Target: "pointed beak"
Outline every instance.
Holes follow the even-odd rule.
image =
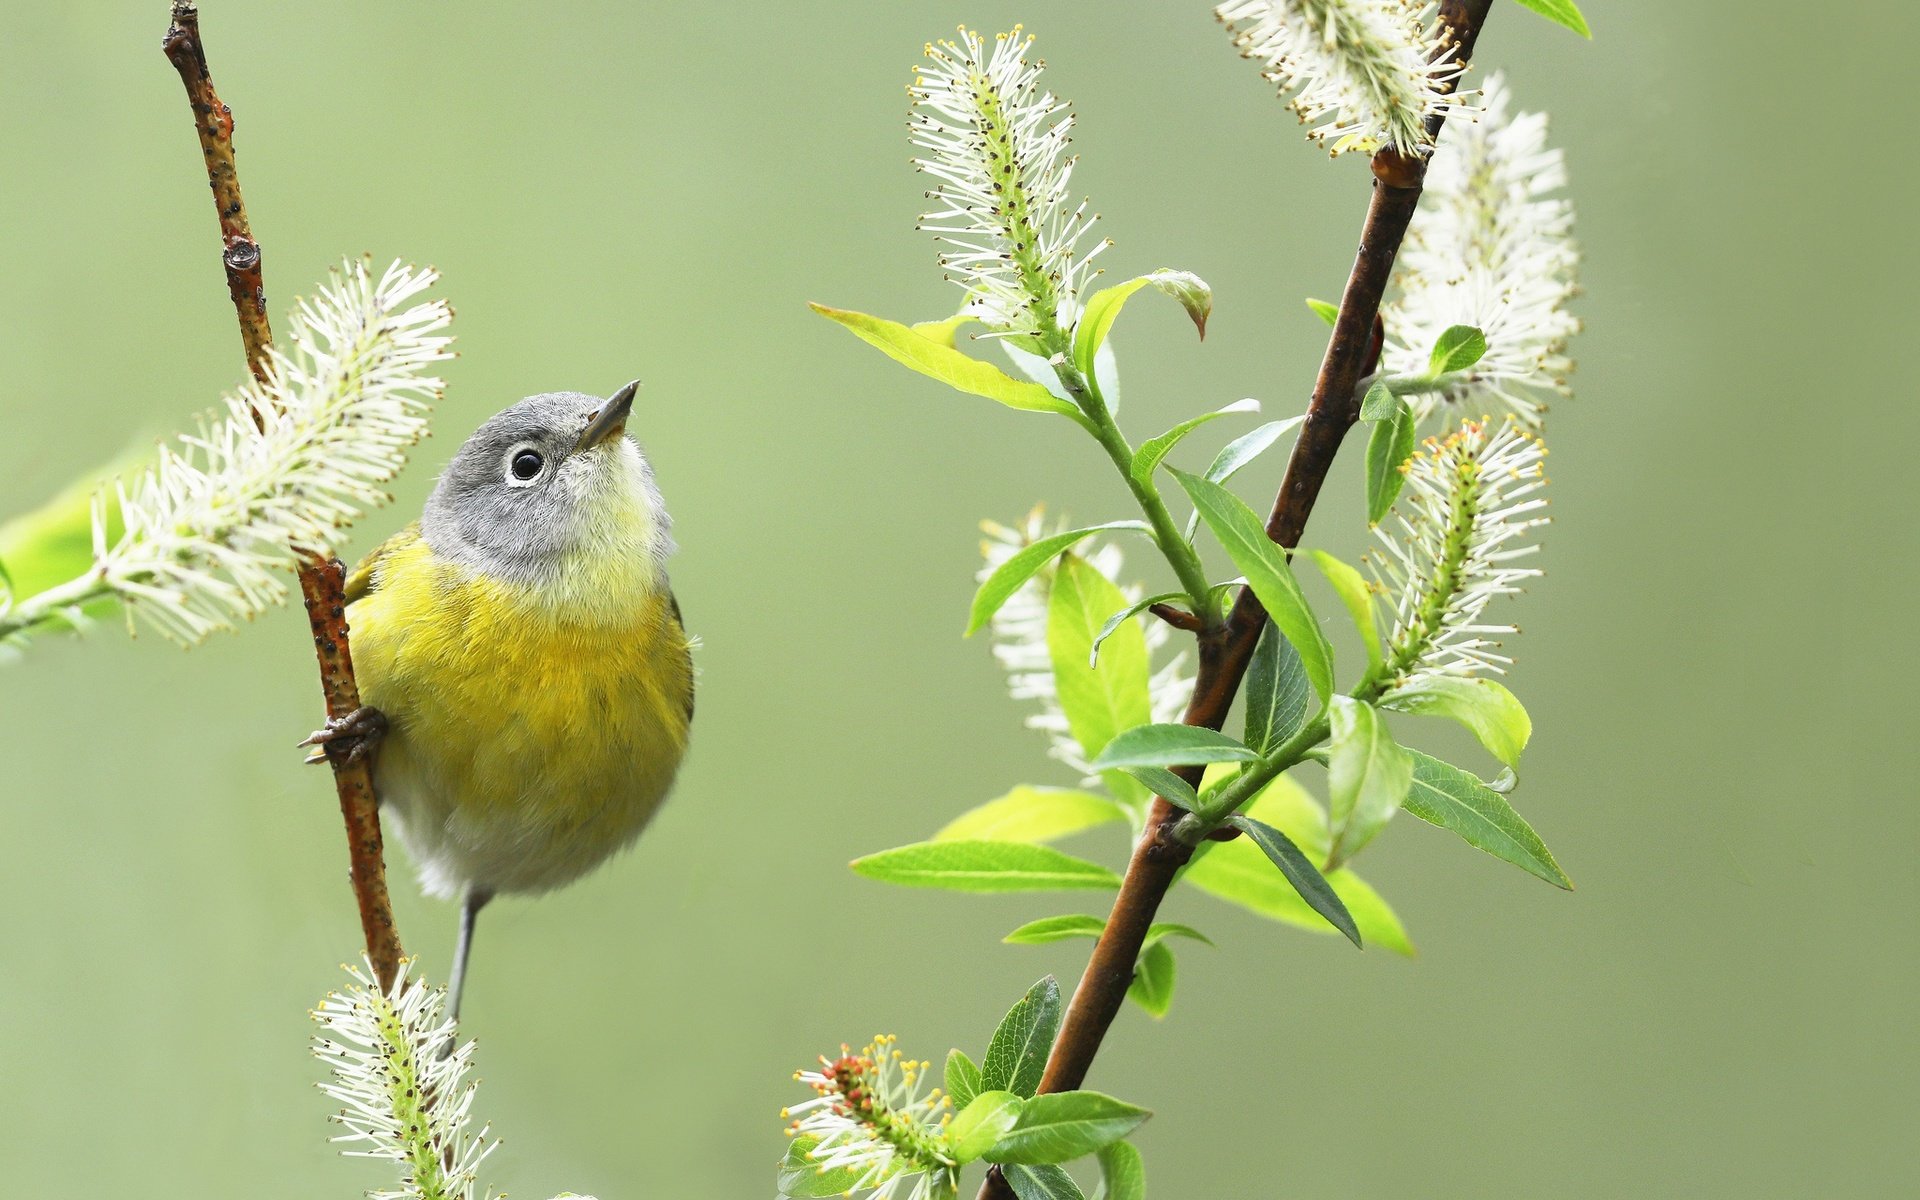
[[[589,420],[587,425],[580,435],[573,452],[578,453],[622,436],[639,384],[636,379],[620,389]]]

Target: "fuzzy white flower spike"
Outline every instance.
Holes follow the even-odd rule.
[[[1096,218],[1085,200],[1074,203],[1068,186],[1075,158],[1067,152],[1074,120],[1068,105],[1041,87],[1042,62],[1027,58],[1034,40],[1017,26],[990,41],[963,27],[958,39],[929,43],[912,86],[911,141],[920,154],[914,164],[937,182],[927,196],[936,206],[921,217],[920,227],[935,233],[943,246],[940,263],[969,296],[969,310],[995,333],[1052,341],[1075,324],[1091,260],[1108,243],[1102,242],[1082,256],[1078,250]]]
[[[1310,128],[1308,136],[1337,155],[1350,150],[1369,152],[1385,147],[1406,155],[1423,154],[1432,144],[1427,121],[1461,112],[1470,97],[1453,91],[1464,69],[1434,18],[1434,5],[1414,0],[1227,0],[1213,10],[1243,57],[1261,63],[1263,76],[1293,98],[1290,106]]]
[[[1397,295],[1382,310],[1388,337],[1382,365],[1390,374],[1424,374],[1434,340],[1451,325],[1473,325],[1485,333],[1488,352],[1454,385],[1441,392],[1408,397],[1418,417],[1446,408],[1454,414],[1506,410],[1537,429],[1551,398],[1570,395],[1567,343],[1581,325],[1566,307],[1577,291],[1578,248],[1572,238],[1573,208],[1559,192],[1568,182],[1562,152],[1547,145],[1547,116],[1514,111],[1506,80],[1496,73],[1483,88],[1484,112],[1476,123],[1449,124],[1431,161],[1421,202],[1401,251],[1395,279]]]

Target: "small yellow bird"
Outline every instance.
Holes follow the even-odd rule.
[[[460,930],[450,982],[451,1014],[458,1017],[477,913],[498,893],[541,893],[575,880],[635,841],[668,793],[684,754],[695,703],[690,643],[666,573],[671,524],[647,459],[624,432],[638,384],[630,383],[607,400],[569,391],[532,396],[489,419],[465,443],[442,475],[420,520],[374,549],[347,578],[348,620],[364,709],[308,739],[333,754],[372,755],[376,792],[428,895],[461,899]]]

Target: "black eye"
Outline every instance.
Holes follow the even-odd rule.
[[[511,461],[511,470],[514,477],[520,480],[530,480],[539,474],[544,464],[544,459],[540,453],[531,449],[518,452]]]

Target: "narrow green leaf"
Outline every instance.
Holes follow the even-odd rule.
[[[1328,769],[1333,841],[1327,860],[1329,869],[1340,866],[1366,845],[1384,826],[1405,799],[1412,781],[1412,759],[1393,739],[1384,721],[1370,703],[1339,695],[1333,699],[1330,715],[1331,741]]]
[[[1405,801],[1406,810],[1425,822],[1453,831],[1470,844],[1559,887],[1571,890],[1573,885],[1540,838],[1503,797],[1469,773],[1417,751],[1408,751],[1413,764],[1412,787]]]
[[[1053,1164],[1012,1164],[1004,1167],[1003,1176],[1018,1200],[1085,1200],[1084,1194],[1069,1174],[1062,1168]]]
[[[1177,471],[1173,473],[1188,493],[1203,519],[1248,581],[1249,585],[1274,623],[1295,647],[1317,695],[1324,702],[1332,691],[1332,651],[1298,585],[1280,547],[1268,538],[1260,519],[1237,497],[1216,483]]]
[[[1076,329],[1073,344],[1073,360],[1083,373],[1092,374],[1094,354],[1105,341],[1115,320],[1128,299],[1142,287],[1150,284],[1179,301],[1186,310],[1203,340],[1212,302],[1210,287],[1203,280],[1189,272],[1164,269],[1099,290],[1089,299]]]
[[[968,324],[978,320],[976,316],[964,311],[941,321],[920,322],[909,326],[912,332],[951,349],[956,347],[956,338],[958,330]]]
[[[1033,1097],[1043,1074],[1045,1063],[1060,1022],[1061,1008],[1059,986],[1050,974],[1037,982],[1007,1013],[992,1036],[981,1072],[982,1091],[1009,1091],[1021,1097]]]
[[[1130,474],[1136,482],[1146,483],[1170,451],[1191,431],[1217,418],[1234,414],[1259,411],[1260,405],[1257,399],[1245,398],[1221,408],[1184,421],[1165,433],[1143,443],[1136,451],[1129,467]]]
[[[1204,842],[1182,878],[1199,889],[1269,919],[1280,921],[1317,934],[1335,935],[1337,930],[1307,903],[1251,839],[1244,837],[1227,842]],[[1323,809],[1289,776],[1281,776],[1260,793],[1244,810],[1246,815],[1284,832],[1311,861],[1322,861],[1331,842]],[[1400,921],[1386,901],[1348,868],[1325,873],[1325,879],[1344,903],[1367,948],[1386,949],[1410,957],[1415,951]]]
[[[1305,304],[1330,327],[1334,327],[1337,323],[1339,310],[1338,305],[1313,298],[1306,298]]]
[[[1110,633],[1103,644],[1097,667],[1090,666],[1093,640],[1109,615],[1129,602],[1124,594],[1085,560],[1070,552],[1062,556],[1053,576],[1048,619],[1048,644],[1060,706],[1074,737],[1089,758],[1097,756],[1118,732],[1150,721],[1149,664],[1144,634],[1137,622],[1125,623]]]
[[[1047,846],[1007,841],[958,840],[917,843],[862,857],[850,863],[857,875],[900,885],[980,893],[1042,891],[1115,888],[1121,878],[1104,866],[1074,857]]]
[[[1372,384],[1364,395],[1360,411],[1360,419],[1369,422],[1377,422],[1391,418],[1397,410],[1399,401],[1383,379]]]
[[[1379,668],[1383,662],[1381,638],[1375,617],[1373,591],[1364,576],[1355,568],[1324,551],[1312,549],[1306,552],[1335,590],[1360,634],[1366,649],[1370,668]]]
[[[781,1197],[808,1198],[842,1196],[849,1193],[867,1171],[866,1166],[846,1167],[822,1170],[819,1161],[809,1156],[820,1140],[809,1133],[792,1138],[777,1170],[776,1187]]]
[[[1176,982],[1176,966],[1174,954],[1162,941],[1145,946],[1136,964],[1134,977],[1126,995],[1155,1019],[1165,1018],[1170,1009]]]
[[[1310,687],[1298,654],[1291,642],[1270,623],[1263,627],[1247,674],[1244,689],[1245,705],[1244,742],[1263,755],[1276,749],[1298,733],[1306,721]]]
[[[1105,929],[1105,919],[1089,915],[1062,915],[1038,919],[1021,926],[1002,938],[1004,944],[1029,945],[1045,944],[1078,938],[1097,938]]]
[[[961,840],[990,841],[1046,842],[1107,823],[1127,820],[1126,811],[1111,799],[1087,792],[1020,785],[1000,797],[961,814],[933,835],[934,842]]]
[[[981,1090],[981,1070],[961,1049],[953,1048],[947,1057],[944,1068],[944,1085],[955,1109],[964,1109]]]
[[[1228,823],[1248,835],[1312,909],[1323,917],[1358,947],[1362,945],[1361,936],[1346,906],[1319,870],[1282,831],[1244,814],[1237,813],[1228,817]]]
[[[1034,1096],[1023,1105],[1014,1126],[983,1156],[990,1162],[1012,1164],[1040,1164],[1065,1162],[1090,1154],[1129,1135],[1149,1118],[1151,1112],[1101,1093],[1089,1091],[1066,1091]]]
[[[1180,937],[1198,941],[1210,947],[1214,946],[1212,940],[1198,930],[1188,925],[1172,922],[1155,922],[1150,925],[1143,943],[1143,947],[1173,937]]]
[[[1003,351],[1019,375],[1041,386],[1058,399],[1071,403],[1075,400],[1067,389],[1053,360],[1020,346],[1014,338],[998,339]],[[1095,357],[1092,382],[1107,406],[1110,415],[1118,415],[1121,398],[1117,363],[1113,343],[1109,341],[1101,347]],[[1069,361],[1064,356],[1059,356],[1062,363]]]
[[[971,604],[966,634],[970,636],[984,626],[1009,598],[1058,555],[1085,538],[1100,532],[1123,530],[1152,533],[1148,524],[1135,520],[1122,520],[1063,532],[1037,540],[1014,554],[1001,563],[978,588]]]
[[[1127,730],[1116,736],[1090,764],[1094,770],[1127,769],[1138,767],[1166,767],[1223,762],[1250,762],[1259,759],[1256,753],[1229,735],[1204,727],[1179,724],[1145,724]]]
[[[1569,29],[1585,38],[1591,39],[1592,35],[1585,18],[1573,0],[1517,0],[1521,5]]]
[[[1099,1152],[1098,1159],[1102,1173],[1102,1192],[1095,1200],[1146,1200],[1146,1185],[1143,1162],[1139,1150],[1129,1142],[1122,1141],[1110,1144]]]
[[[1430,356],[1429,374],[1435,375],[1464,370],[1480,360],[1487,351],[1487,343],[1482,331],[1473,326],[1456,325],[1448,328],[1437,338]]]
[[[1147,597],[1108,617],[1094,638],[1089,658],[1089,666],[1097,666],[1099,649],[1102,643],[1123,624],[1153,605],[1188,600],[1185,592],[1169,592]]]
[[[903,365],[965,393],[982,396],[1016,409],[1059,414],[1087,427],[1089,423],[1073,404],[1057,398],[1040,385],[1016,380],[994,366],[966,355],[935,337],[922,335],[905,325],[866,314],[810,303],[809,308],[841,325]]]
[[[1287,419],[1265,423],[1230,443],[1222,449],[1204,474],[1204,478],[1216,483],[1223,483],[1269,447],[1282,435],[1301,424],[1305,418],[1304,414]]]
[[[1125,769],[1126,773],[1147,787],[1154,795],[1162,797],[1186,811],[1193,811],[1199,806],[1199,797],[1194,788],[1178,775],[1164,768],[1154,767],[1130,767]]]
[[[1019,1096],[1007,1091],[982,1091],[960,1108],[946,1129],[950,1150],[957,1162],[964,1164],[974,1161],[990,1151],[1016,1123],[1025,1102]]]
[[[1395,409],[1392,417],[1375,422],[1366,451],[1366,468],[1368,519],[1371,524],[1378,524],[1392,507],[1404,483],[1401,467],[1414,453],[1416,442],[1416,423],[1412,412],[1403,400],[1395,396]]]
[[[1347,869],[1343,868],[1327,874],[1328,881],[1342,898],[1368,946],[1383,948],[1406,957],[1414,957],[1416,950],[1398,916],[1373,887]]]
[[[1003,944],[1046,944],[1079,938],[1098,938],[1105,928],[1105,918],[1088,915],[1075,914],[1043,918],[1024,924],[1003,938]],[[1143,946],[1172,937],[1182,937],[1199,941],[1209,946],[1215,944],[1205,934],[1188,925],[1171,922],[1154,922],[1149,928]]]
[[[1505,686],[1489,679],[1434,676],[1391,694],[1382,701],[1382,707],[1411,714],[1440,716],[1452,719],[1471,731],[1488,751],[1509,768],[1516,768],[1531,733],[1530,718],[1518,699]]]

